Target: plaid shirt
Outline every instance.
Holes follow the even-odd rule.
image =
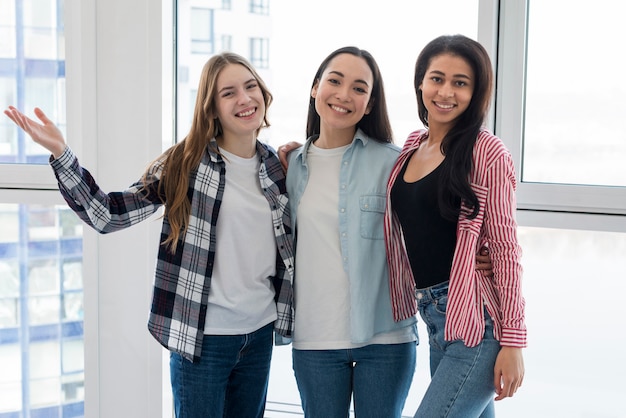
[[[192,206],[187,232],[180,237],[175,253],[171,253],[166,246],[160,244],[155,274],[152,305],[148,325],[149,331],[160,344],[193,362],[201,357],[204,326],[215,256],[216,236],[215,228],[224,190],[226,169],[222,157],[207,148],[198,167],[190,176],[188,194]],[[62,194],[69,206],[86,223],[100,233],[108,233],[129,227],[148,218],[158,210],[162,203],[157,193],[161,169],[157,168],[149,174],[151,180],[147,191],[142,191],[142,183],[138,181],[125,190],[106,194],[98,186],[89,172],[80,166],[76,157],[67,146],[65,152],[58,158],[51,161]],[[275,291],[277,318],[274,324],[275,331],[282,337],[291,338],[293,331],[293,290],[294,258],[290,214],[285,186],[285,175],[274,150],[257,141],[257,153],[260,157],[259,181],[264,195],[270,205],[277,249],[276,275],[271,278]],[[167,215],[162,224],[161,243],[167,238],[171,229]]]

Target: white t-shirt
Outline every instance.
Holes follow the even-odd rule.
[[[297,242],[295,280],[294,284],[296,313],[293,347],[297,349],[325,349],[346,348],[350,346],[350,293],[349,280],[342,263],[338,229],[339,172],[342,156],[348,146],[331,149],[322,149],[311,144],[307,157],[309,176],[307,184],[297,209]]]
[[[270,209],[268,202],[262,193],[259,180],[260,161],[256,155],[249,159],[239,157],[221,149],[226,161],[226,176],[225,187],[216,227],[216,252],[204,330],[205,334],[230,335],[250,333],[271,322],[277,318],[273,287],[270,277],[275,275],[277,252]]]
[[[370,341],[359,344],[351,343],[351,305],[349,276],[343,267],[339,233],[339,182],[342,157],[348,146],[331,149],[323,149],[311,144],[307,153],[308,181],[297,210],[297,235],[296,268],[294,287],[296,312],[293,345],[294,349],[311,350],[324,350],[356,348],[371,344],[387,344],[406,343],[415,339],[412,327],[405,328],[375,335]]]

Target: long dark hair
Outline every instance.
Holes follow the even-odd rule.
[[[439,205],[442,216],[453,221],[457,220],[460,212],[459,199],[471,210],[468,218],[475,218],[479,211],[479,202],[469,183],[469,177],[472,167],[472,159],[473,149],[478,135],[483,126],[490,104],[493,80],[493,72],[490,58],[487,52],[481,44],[463,35],[445,35],[437,38],[428,43],[418,56],[415,67],[414,85],[417,99],[419,117],[423,124],[428,128],[428,112],[424,104],[421,92],[419,87],[433,58],[443,54],[449,54],[463,58],[472,69],[475,77],[473,93],[469,106],[457,119],[454,125],[445,136],[441,145],[441,150],[445,157],[442,166],[442,173],[440,177],[439,198]]]
[[[367,51],[351,46],[347,46],[336,50],[326,57],[319,67],[312,82],[311,90],[319,82],[324,71],[331,61],[337,56],[341,54],[350,54],[364,59],[367,63],[373,75],[373,85],[369,102],[370,108],[370,112],[364,116],[357,124],[357,129],[359,128],[367,135],[376,141],[389,143],[392,142],[392,132],[391,125],[389,120],[382,77],[378,66],[372,55]],[[315,108],[315,98],[311,97],[308,110],[306,133],[307,138],[320,133],[320,117]]]

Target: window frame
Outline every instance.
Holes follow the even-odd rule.
[[[497,49],[492,49],[497,63],[494,127],[496,134],[502,138],[512,153],[516,167],[518,184],[517,194],[518,212],[524,220],[535,223],[542,218],[546,219],[541,223],[555,223],[574,229],[590,229],[587,223],[604,225],[615,230],[626,231],[626,187],[591,185],[578,185],[551,183],[523,182],[521,178],[523,167],[525,81],[527,38],[528,0],[517,2],[494,1],[483,1],[498,9],[499,20],[497,40]]]
[[[250,61],[253,66],[258,69],[264,69],[269,68],[270,56],[270,39],[263,37],[249,37],[249,44],[250,52],[249,50]]]

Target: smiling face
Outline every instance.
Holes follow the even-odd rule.
[[[474,72],[466,60],[456,55],[445,53],[433,57],[419,86],[421,92],[424,105],[428,113],[428,125],[430,129],[443,129],[448,132],[459,116],[468,108],[472,98],[474,87]]]
[[[216,87],[215,104],[216,112],[222,128],[224,137],[230,137],[255,138],[257,131],[263,123],[266,109],[262,91],[254,75],[243,65],[235,64],[228,64],[220,73],[217,78]]]
[[[330,61],[317,82],[312,88],[311,95],[315,100],[315,108],[320,117],[322,129],[345,130],[355,131],[357,123],[370,111],[369,105],[373,83],[373,74],[365,59],[348,53],[344,53],[336,56]]]

